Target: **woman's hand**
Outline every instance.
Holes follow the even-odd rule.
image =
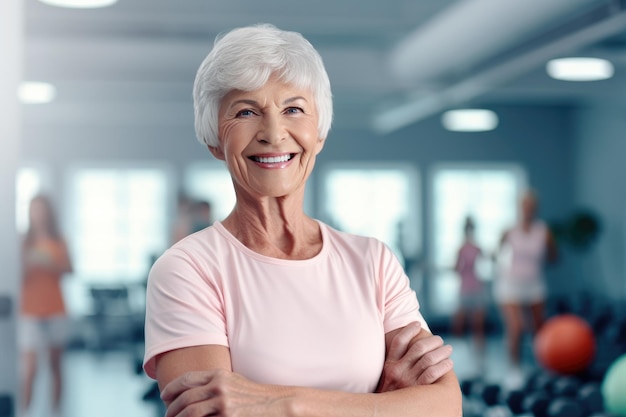
[[[241,415],[250,416],[271,416],[286,415],[287,409],[290,403],[287,388],[255,383],[238,374],[221,369],[216,369],[208,371],[200,371],[188,372],[173,380],[162,390],[161,397],[167,407],[166,417],[184,416],[188,417]]]
[[[387,352],[381,378],[376,392],[382,393],[412,386],[431,384],[453,369],[453,364],[451,359],[452,347],[444,344],[441,337],[432,335],[426,330],[422,329],[419,322],[414,322],[387,335]]]

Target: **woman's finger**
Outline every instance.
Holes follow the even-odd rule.
[[[419,380],[422,374],[429,372],[429,369],[437,365],[450,359],[452,351],[452,347],[449,345],[443,345],[421,356],[414,364],[412,373],[416,375],[416,380]],[[434,379],[438,379],[441,375],[439,375]]]
[[[184,408],[179,409],[175,409],[168,407],[165,417],[179,417],[183,415],[186,417],[203,417],[219,415],[219,410],[216,406],[216,399],[211,399],[201,402],[199,402],[186,405]]]
[[[429,367],[422,372],[421,373],[417,380],[417,385],[426,385],[431,384],[435,382],[453,369],[453,361],[450,359],[445,359],[436,364]]]
[[[408,363],[412,366],[420,360],[423,356],[444,346],[444,341],[440,336],[436,335],[435,335],[413,340],[402,358],[402,361]]]
[[[182,393],[192,388],[208,384],[213,377],[213,371],[197,371],[195,372],[188,372],[173,380],[165,386],[161,393],[161,399],[166,403],[172,401]]]
[[[413,322],[400,330],[393,338],[390,345],[386,360],[395,361],[402,359],[405,354],[411,347],[411,341],[421,332],[421,326],[420,322]]]
[[[181,393],[172,401],[167,406],[167,411],[165,417],[173,417],[179,415],[183,410],[187,410],[187,414],[192,410],[196,410],[200,408],[205,409],[211,409],[215,408],[211,404],[211,400],[216,398],[210,385],[206,385],[189,389]]]

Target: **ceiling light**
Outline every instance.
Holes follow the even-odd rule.
[[[571,81],[592,81],[608,79],[612,77],[614,72],[614,68],[610,61],[598,58],[578,57],[551,59],[547,64],[546,69],[548,74],[553,78],[560,80]]]
[[[462,132],[472,132],[489,131],[495,129],[498,124],[498,117],[494,111],[483,109],[458,109],[448,111],[443,114],[441,120],[444,127],[448,130]]]
[[[41,82],[22,82],[18,88],[18,97],[21,102],[25,104],[35,104],[48,103],[54,100],[56,93],[56,89],[52,84]]]
[[[116,3],[118,0],[40,0],[40,2],[53,6],[71,8],[97,8],[110,6]]]

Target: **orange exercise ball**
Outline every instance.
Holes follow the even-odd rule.
[[[572,314],[562,314],[551,318],[541,327],[534,340],[533,347],[536,358],[541,365],[548,370],[563,374],[575,374],[585,370],[593,360],[596,352],[596,343],[593,331],[589,324],[581,318]]]

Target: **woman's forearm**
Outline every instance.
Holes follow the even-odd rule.
[[[409,387],[383,393],[374,393],[360,394],[303,387],[257,384],[240,375],[224,370],[215,370],[204,372],[192,372],[184,375],[168,384],[160,394],[167,407],[166,417],[198,417],[208,415],[232,416],[241,415],[263,417],[417,417],[461,417],[462,413],[461,395],[457,380],[451,371],[434,384]]]
[[[353,417],[404,417],[434,416],[441,417],[462,417],[462,398],[456,377],[451,372],[434,384],[417,386],[379,394],[355,394],[333,391],[314,390],[305,388],[295,388],[289,409],[292,413],[291,417],[321,417],[330,416]]]

